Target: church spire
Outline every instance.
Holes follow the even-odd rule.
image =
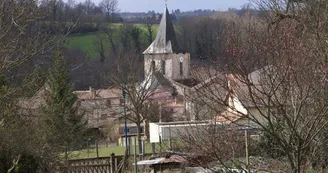
[[[176,37],[174,29],[169,12],[168,8],[166,6],[160,23],[157,35],[155,39],[152,43],[144,52],[144,54],[148,54],[165,53],[180,53],[184,52],[179,46]]]

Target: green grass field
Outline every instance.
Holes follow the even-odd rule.
[[[96,43],[99,33],[89,33],[87,34],[78,34],[70,35],[65,39],[66,43],[65,47],[70,48],[74,48],[79,49],[85,53],[87,55],[88,59],[97,59],[99,58],[99,54],[97,48],[97,43]],[[106,42],[104,46],[109,46],[108,42],[107,44]],[[110,52],[105,52],[108,53]]]
[[[66,37],[64,45],[67,48],[72,48],[79,49],[87,55],[88,59],[92,60],[99,59],[100,57],[99,52],[98,54],[97,41],[99,37],[101,37],[105,38],[107,36],[104,34],[99,33],[101,32],[93,32],[95,33],[79,34],[73,34]],[[138,27],[142,31],[141,36],[141,43],[144,44],[148,44],[147,41],[146,35],[147,31],[146,25],[144,24],[134,24],[134,26]],[[114,26],[115,30],[114,39],[118,45],[120,37],[119,34],[119,30],[122,26],[124,24],[115,24]],[[109,52],[110,45],[108,41],[104,41],[104,47],[107,51],[104,53],[108,56]],[[153,28],[154,32],[154,36],[152,37],[155,37],[158,27],[158,25],[154,25]]]
[[[98,148],[99,157],[107,157],[111,155],[113,153],[116,155],[124,155],[125,151],[125,147],[123,146],[111,146],[113,147],[103,148]],[[89,158],[93,158],[97,157],[96,149],[94,148],[92,149],[87,149],[76,151],[71,152],[69,155],[70,159],[78,159]],[[155,153],[159,153],[162,151],[169,149],[169,145],[168,142],[164,142],[160,145],[161,144],[156,144],[155,147]],[[146,143],[145,146],[145,153],[147,154],[151,154],[152,152],[151,145],[150,143]],[[134,153],[134,146],[130,146],[131,153]],[[172,143],[173,147],[174,147],[176,143],[174,142]],[[139,152],[136,153],[139,154]]]

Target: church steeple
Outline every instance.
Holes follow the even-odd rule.
[[[178,42],[177,41],[174,29],[169,12],[167,7],[165,7],[165,10],[162,16],[157,35],[155,39],[152,43],[144,52],[144,54],[152,54],[171,53],[180,53],[184,52],[179,46]]]

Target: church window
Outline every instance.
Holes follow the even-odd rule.
[[[162,60],[161,63],[162,74],[165,75],[165,69],[166,63],[165,65],[165,60]]]
[[[153,59],[151,62],[151,69],[153,73],[155,70],[155,61]]]
[[[183,75],[183,62],[180,62],[180,75]]]

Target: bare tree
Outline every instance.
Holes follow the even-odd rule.
[[[118,1],[116,0],[104,0],[100,2],[99,5],[100,6],[102,7],[103,11],[108,19],[113,20],[114,17],[116,12],[117,12],[118,8],[117,9],[118,5]]]
[[[322,144],[326,139],[322,137],[328,122],[327,115],[328,115],[326,85],[326,66],[322,58],[325,54],[325,51],[321,51],[312,44],[317,40],[308,36],[313,34],[306,32],[299,32],[303,25],[293,18],[287,18],[274,25],[266,20],[262,20],[249,16],[245,16],[239,25],[232,23],[223,40],[224,44],[223,54],[230,62],[225,69],[220,68],[219,65],[213,65],[208,69],[213,68],[219,71],[225,71],[224,77],[218,77],[212,78],[212,84],[204,84],[202,89],[197,89],[198,95],[208,107],[221,116],[227,119],[232,118],[221,113],[222,109],[212,105],[219,105],[232,113],[238,113],[241,117],[245,117],[249,120],[238,125],[240,125],[258,128],[270,135],[271,139],[277,143],[279,150],[283,151],[288,162],[289,169],[293,172],[297,173],[307,171],[318,159],[317,155]],[[242,111],[236,107],[237,102],[247,111]],[[225,94],[221,95],[216,92],[219,90],[223,90]],[[269,17],[272,16],[272,10],[265,14]],[[232,105],[229,100],[234,100]]]
[[[109,42],[111,50],[111,54],[113,58],[110,59],[110,63],[113,64],[115,63],[115,59],[118,54],[117,45],[116,41],[115,43],[116,38],[114,38],[115,34],[115,27],[110,23],[112,23],[115,16],[115,14],[118,10],[117,5],[118,7],[118,1],[116,0],[104,0],[99,3],[99,7],[101,7],[107,18],[109,23],[110,24],[106,23],[101,26],[101,34],[98,35],[97,43],[97,47],[99,54],[101,58],[101,62],[105,61],[106,56],[110,56],[111,55],[106,55],[106,48],[104,47],[105,43],[105,42]],[[103,34],[104,34],[106,39],[104,39]]]
[[[23,1],[2,0],[0,4],[1,13],[0,18],[0,77],[1,75],[0,104],[1,109],[0,118],[0,145],[1,151],[0,172],[6,172],[14,170],[30,172],[35,172],[38,170],[46,172],[50,164],[45,162],[53,159],[52,152],[46,153],[42,153],[42,146],[43,140],[31,117],[24,117],[17,106],[18,98],[32,94],[36,90],[26,90],[32,84],[39,81],[27,79],[29,73],[33,74],[40,59],[45,58],[57,44],[60,40],[61,36],[50,36],[42,28],[40,24],[42,23],[41,19],[45,17],[38,5],[38,1],[31,0]]]
[[[184,153],[191,153],[185,157],[190,159],[191,164],[196,165],[201,165],[208,168],[210,163],[219,161],[223,166],[227,167],[232,166],[225,164],[232,160],[237,161],[237,158],[243,157],[245,152],[244,137],[242,131],[238,131],[235,125],[225,125],[213,123],[210,123],[206,125],[199,125],[195,126],[191,125],[187,126],[184,130],[177,131],[178,136],[179,134],[179,139],[181,139],[179,147],[180,151]]]
[[[92,13],[95,7],[95,4],[90,0],[85,0],[84,3],[84,5],[86,9],[86,14],[89,15]]]
[[[115,60],[117,55],[118,55],[118,48],[115,35],[116,31],[114,26],[112,24],[108,24],[106,23],[100,28],[102,28],[100,33],[97,35],[97,39],[96,43],[97,45],[97,49],[101,59],[101,62],[105,62],[103,61],[108,57],[112,57],[109,62],[112,64],[115,64]],[[106,51],[107,48],[105,47],[106,43],[109,43],[110,47],[110,52],[108,55]]]
[[[139,152],[142,153],[141,136],[141,125],[146,121],[153,119],[153,104],[150,102],[153,96],[162,90],[158,90],[159,82],[153,79],[156,72],[154,72],[151,74],[144,74],[144,70],[143,65],[136,57],[133,52],[131,55],[127,54],[120,56],[116,63],[118,70],[110,75],[110,81],[121,87],[124,91],[126,95],[126,108],[128,115],[128,119],[136,124],[138,129],[137,134],[139,148]]]
[[[136,26],[133,26],[131,30],[130,34],[133,44],[133,46],[136,52],[135,51],[136,55],[140,55],[139,58],[142,54],[141,49],[141,36],[142,32],[141,29]]]
[[[147,16],[146,18],[147,34],[146,34],[148,42],[150,45],[153,41],[153,36],[154,32],[153,25],[156,21],[156,17],[155,16],[155,20],[153,16]]]

